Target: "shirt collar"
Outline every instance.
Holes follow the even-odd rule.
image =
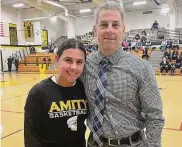
[[[119,59],[120,59],[122,54],[123,54],[123,50],[124,49],[120,48],[112,54],[106,57],[108,58],[108,59],[111,63],[112,64],[114,65],[118,63]],[[99,50],[98,52],[98,63],[100,63],[100,61],[105,57]]]

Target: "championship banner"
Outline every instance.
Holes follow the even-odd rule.
[[[18,45],[17,32],[17,28],[16,24],[9,23],[9,33],[10,41],[10,45]]]
[[[47,49],[48,47],[48,31],[46,29],[42,29],[42,49]]]
[[[24,23],[24,29],[25,39],[29,39],[33,38],[34,34],[33,31],[34,33],[33,28],[33,26],[32,22],[28,21],[27,21],[25,22]]]

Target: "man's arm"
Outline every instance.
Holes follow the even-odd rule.
[[[162,105],[162,101],[160,95],[159,88],[153,71],[150,65],[147,64],[145,69],[142,72],[142,81],[140,86],[139,95],[141,103],[141,109],[143,113],[144,111],[145,117],[145,125],[146,129],[147,143],[148,143],[150,147],[161,147],[161,137],[162,131],[164,124],[163,110]]]
[[[25,147],[42,147],[41,144],[40,130],[41,122],[41,105],[39,100],[36,96],[30,95],[28,95],[25,106],[24,123],[24,139]]]

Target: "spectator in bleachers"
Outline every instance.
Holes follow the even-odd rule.
[[[137,40],[136,43],[136,48],[139,49],[142,47],[142,43],[141,40]]]
[[[175,64],[175,62],[172,62],[170,65],[170,70],[172,77],[174,75],[176,67]]]
[[[180,73],[182,76],[182,66],[180,68]],[[182,65],[182,61],[181,64]]]
[[[134,50],[136,49],[136,40],[134,38],[133,41],[131,43],[131,49]]]
[[[179,41],[178,40],[174,40],[173,43],[173,48],[175,48],[179,49]]]
[[[129,47],[129,42],[125,39],[122,44],[124,52],[125,50],[126,52]]]
[[[30,54],[36,54],[35,48],[36,47],[32,46],[28,49],[30,50]]]
[[[170,49],[174,48],[173,47],[173,40],[169,39],[167,42],[167,47]]]
[[[172,53],[172,60],[176,60],[178,56],[178,49],[175,48]]]
[[[163,52],[165,50],[167,46],[167,42],[166,39],[163,39],[163,42],[162,40],[160,48]]]
[[[164,57],[170,61],[171,61],[171,53],[168,48],[164,53],[163,57]]]
[[[181,58],[182,60],[182,50],[179,56],[179,58]]]
[[[138,40],[140,39],[140,35],[138,34],[136,34],[135,39]]]
[[[168,73],[169,67],[169,62],[165,59],[167,58],[163,57],[161,62],[160,63],[160,71],[162,74],[164,69],[166,72],[167,73]]]
[[[142,36],[141,38],[142,46],[145,46],[146,44],[147,39],[146,36]]]
[[[158,30],[159,26],[158,22],[155,20],[153,24],[151,29],[153,30],[151,31]]]
[[[144,30],[146,29],[142,30],[142,36],[147,36],[146,30]]]
[[[179,56],[177,56],[176,61],[176,68],[180,68],[182,65],[182,58]]]
[[[151,41],[148,39],[147,38],[146,45],[148,48],[151,46]]]
[[[147,59],[147,61],[149,57],[150,57],[148,53],[148,47],[144,47],[142,53],[143,51],[142,59]]]

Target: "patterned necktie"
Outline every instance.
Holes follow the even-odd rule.
[[[103,142],[101,137],[103,134],[103,119],[104,113],[105,97],[104,92],[105,94],[105,89],[107,85],[107,73],[106,75],[107,70],[107,66],[109,63],[108,59],[105,57],[101,60],[100,64],[101,68],[98,75],[97,85],[97,89],[95,91],[95,106],[96,104],[95,110],[93,124],[93,138],[98,145],[100,147],[104,146],[103,145]]]

